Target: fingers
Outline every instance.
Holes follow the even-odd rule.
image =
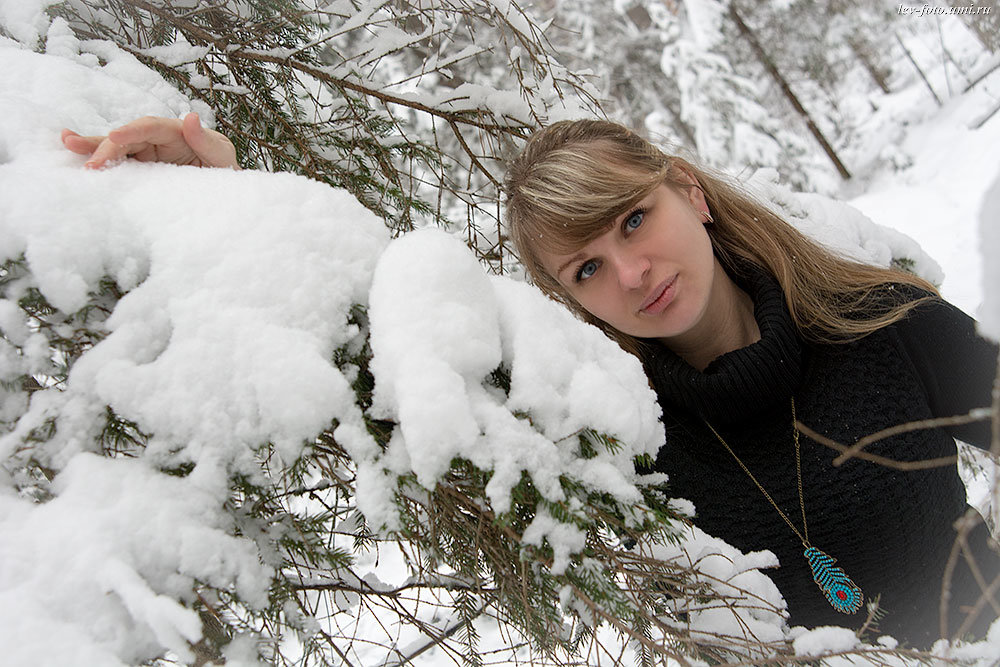
[[[63,129],[61,133],[61,139],[63,144],[68,150],[81,155],[90,155],[105,137],[91,136],[82,136],[71,130],[67,129]]]
[[[226,167],[239,169],[234,147],[227,137],[218,132],[207,130],[200,124],[200,119],[196,113],[190,113],[182,120],[182,131],[184,139],[201,161],[201,166],[212,167]]]
[[[61,139],[65,147],[71,151],[81,155],[90,156],[89,160],[83,165],[87,168],[96,169],[101,167],[111,160],[115,160],[128,156],[127,147],[117,144],[106,137],[98,136],[82,136],[71,130],[64,128],[61,132]]]
[[[194,155],[186,145],[180,129],[181,120],[148,116],[136,120],[110,131],[106,140],[100,144],[85,166],[91,168],[100,168],[110,161],[131,157],[141,161],[159,161],[180,164],[188,164]]]
[[[105,137],[98,145],[92,153],[90,159],[83,165],[87,168],[92,169],[97,169],[103,167],[108,162],[122,159],[128,156],[128,147],[117,143]]]
[[[131,122],[109,132],[108,138],[121,145],[138,144],[171,145],[184,142],[181,130],[181,120],[148,116]]]

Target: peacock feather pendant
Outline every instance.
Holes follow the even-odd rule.
[[[839,612],[847,614],[852,614],[858,611],[863,603],[863,593],[846,574],[842,568],[834,566],[836,559],[810,545],[803,554],[808,561],[811,568],[814,580],[832,606]]]

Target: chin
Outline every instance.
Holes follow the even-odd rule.
[[[663,341],[683,335],[692,330],[697,320],[697,318],[683,312],[672,313],[670,317],[665,319],[663,323],[650,322],[643,326],[643,334],[635,334],[637,337],[659,339]]]

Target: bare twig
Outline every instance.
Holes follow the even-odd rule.
[[[832,461],[834,466],[840,466],[849,459],[855,456],[865,447],[870,444],[898,434],[933,428],[962,425],[990,419],[993,411],[988,408],[972,409],[968,414],[949,417],[943,417],[912,421],[886,428],[862,438]]]
[[[853,457],[858,458],[899,470],[909,471],[914,470],[920,470],[957,464],[957,456],[942,457],[917,461],[900,461],[876,455],[863,451],[858,451]],[[794,427],[803,434],[819,443],[842,453],[847,452],[850,448],[816,432],[797,420]]]

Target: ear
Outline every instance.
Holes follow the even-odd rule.
[[[709,207],[705,198],[703,190],[698,180],[693,174],[683,167],[679,167],[679,179],[681,183],[691,186],[683,188],[690,203],[695,210],[700,213],[707,211]]]

